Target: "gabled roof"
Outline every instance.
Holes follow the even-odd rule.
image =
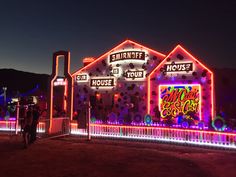
[[[123,45],[127,44],[128,43],[132,43],[138,46],[143,48],[144,49],[151,51],[156,54],[162,57],[163,59],[166,55],[163,54],[154,50],[144,46],[138,43],[128,39],[126,40],[110,50],[96,59],[94,61],[78,70],[72,74],[72,77],[79,73],[83,71],[87,68],[88,68],[93,65],[99,61],[105,56],[112,52]]]
[[[198,65],[200,65],[204,68],[210,73],[212,74],[213,72],[207,67],[203,64],[197,59],[192,55],[185,49],[180,45],[178,45],[164,58],[166,59],[162,60],[162,62],[155,68],[154,69],[150,74],[149,76],[150,76],[154,73],[156,73],[154,72],[161,67],[159,66],[163,66],[161,65],[166,62],[166,61],[176,50],[180,49],[182,51],[194,60],[200,64]]]

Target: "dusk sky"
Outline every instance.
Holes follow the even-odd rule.
[[[141,1],[120,0],[116,1],[112,0],[108,1],[103,0],[93,1],[87,0],[83,1],[77,0],[7,0],[1,1],[0,12],[0,68],[11,68],[29,72],[50,74],[52,65],[52,53],[58,50],[69,50],[71,53],[71,72],[73,72],[82,66],[82,58],[88,56],[93,56],[98,57],[125,40],[130,39],[167,55],[177,44],[180,44],[188,50],[192,54],[210,67],[225,68],[236,68],[236,1],[232,0],[216,1],[199,0],[193,1],[189,0],[169,1],[160,0],[152,1],[147,0]]]

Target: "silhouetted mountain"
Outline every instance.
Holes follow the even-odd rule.
[[[223,109],[229,117],[236,117],[236,93],[233,92],[236,91],[236,69],[213,69],[214,73],[215,89],[216,107],[217,111],[222,107]],[[21,93],[30,92],[28,91],[32,90],[38,86],[40,90],[44,92],[46,95],[49,75],[45,74],[38,74],[27,72],[18,71],[13,69],[0,69],[0,88],[4,86],[8,87],[7,88],[8,94],[12,95],[11,93],[18,91]]]
[[[11,95],[17,92],[17,91],[21,93],[29,92],[29,91],[34,89],[38,87],[39,89],[40,90],[46,93],[49,75],[45,74],[38,74],[27,72],[20,71],[12,69],[0,69],[0,88],[4,87],[5,85],[7,88],[7,93]]]

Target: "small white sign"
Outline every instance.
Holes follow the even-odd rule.
[[[90,86],[93,87],[114,87],[115,85],[115,78],[113,77],[107,78],[103,77],[105,78],[91,78],[90,82]]]
[[[86,74],[80,74],[76,75],[76,82],[87,82],[88,80],[88,76],[89,78],[88,74],[84,73]]]

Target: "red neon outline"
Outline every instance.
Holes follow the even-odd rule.
[[[67,101],[68,97],[67,99],[68,94],[67,93],[67,89],[68,85],[67,80],[65,80],[66,84],[64,88],[64,96],[63,100],[64,104],[63,102],[63,108],[66,113],[67,111]]]
[[[213,101],[215,101],[214,98],[214,94],[213,96],[214,92],[214,88],[215,90],[214,86],[214,82],[213,78],[214,80],[213,72],[209,69],[203,64],[193,56],[186,50],[181,46],[179,44],[179,46],[184,52],[195,60],[204,68],[211,74],[212,83],[211,84],[211,104],[212,108],[211,113],[212,117],[211,119],[213,120],[215,116],[214,107],[215,102]]]
[[[73,99],[74,99],[74,81],[73,81],[73,77],[71,76],[72,77],[72,83],[71,83],[72,84],[70,89],[71,90],[71,100],[70,101],[71,103],[70,103],[70,109],[72,109],[70,111],[71,112],[71,116],[70,119],[72,121],[73,118],[73,106],[75,106],[73,105]],[[70,74],[71,75],[71,74]]]
[[[179,47],[177,46],[166,56],[167,57],[163,59],[160,64],[156,66],[157,67],[153,69],[153,70],[149,75],[147,79],[148,79],[147,84],[148,91],[146,92],[148,92],[147,97],[148,95],[147,102],[147,114],[150,114],[150,104],[151,90],[150,83],[151,85],[150,81],[151,77],[155,72],[166,60],[174,51],[175,53],[175,50]]]
[[[148,109],[147,111],[149,115],[150,113],[150,90],[151,92],[150,87],[150,81],[151,77],[160,66],[162,66],[163,63],[166,62],[167,58],[172,54],[179,48],[188,55],[194,60],[197,62],[211,74],[212,83],[211,84],[212,88],[211,89],[211,102],[212,108],[211,113],[212,119],[215,117],[214,106],[215,103],[213,102],[215,101],[214,98],[214,82],[213,78],[214,80],[213,72],[209,69],[197,59],[192,55],[185,49],[180,45],[177,45],[166,57],[150,74],[148,78],[148,100],[147,98],[148,102]]]
[[[138,46],[145,49],[150,51],[162,57],[166,57],[167,56],[150,48],[144,46],[138,43],[128,39],[121,43],[117,46],[113,48],[104,54],[99,57],[89,64],[84,67],[83,67],[77,71],[70,75],[73,77],[79,73],[83,71],[97,62],[102,59],[102,58],[118,48],[127,43],[133,43]],[[147,105],[148,113],[150,113],[150,90],[149,92],[150,88],[150,80],[148,75],[147,77],[147,85],[149,89],[148,88],[147,96],[148,94],[147,100],[148,104]],[[72,99],[74,100],[74,96]]]
[[[68,83],[68,77],[67,80],[67,86],[69,90],[70,88],[70,112],[69,110],[70,114],[70,122],[73,118],[73,98],[74,94],[73,96],[74,92],[74,78],[73,78],[71,73],[70,72],[70,52],[68,52],[68,70],[67,74],[70,76],[71,80],[71,89]],[[68,99],[68,89],[67,91],[67,101]],[[68,113],[68,110],[67,111]]]
[[[151,95],[150,91],[151,93],[150,86],[150,75],[148,75],[147,80],[147,114],[150,114],[150,93]]]
[[[53,75],[53,77],[50,82],[50,90],[51,88],[50,95],[50,100],[51,100],[49,105],[50,113],[48,114],[49,120],[49,128],[48,130],[50,134],[52,130],[53,106],[53,96],[54,90],[53,92],[54,82],[58,75],[58,65],[59,57],[63,56],[64,58],[64,73],[66,80],[67,78],[67,85],[65,85],[65,87],[69,85],[68,82],[71,82],[71,88],[66,89],[67,95],[66,105],[68,108],[68,90],[70,90],[70,109],[69,116],[71,121],[73,117],[72,115],[73,105],[73,79],[70,73],[70,52],[64,51],[58,51],[53,54],[53,64],[55,59],[55,66],[53,66],[52,77]],[[65,67],[65,61],[67,61],[66,69]],[[67,113],[68,115],[68,111],[67,109]],[[70,81],[68,81],[69,78]]]
[[[55,92],[51,91],[50,96],[50,98],[52,102],[49,106],[50,106],[50,109],[51,113],[49,117],[49,123],[50,121],[49,126],[49,132],[50,134],[52,129],[52,125],[53,111],[53,93]],[[50,84],[51,90],[53,90],[55,78],[56,80],[58,73],[56,70],[56,75],[54,77],[51,81]],[[58,58],[56,61],[56,68],[58,68]]]
[[[105,56],[112,52],[114,50],[115,50],[121,46],[127,43],[133,43],[139,47],[140,47],[147,50],[151,51],[156,54],[162,56],[160,57],[164,57],[167,56],[163,54],[154,50],[149,48],[137,43],[138,42],[135,42],[131,40],[125,40],[125,41],[121,43],[117,46],[113,48],[104,54],[99,57],[89,64],[84,67],[83,67],[77,71],[72,74],[72,77],[74,77],[74,76],[82,71],[83,71],[94,64],[99,61]]]

